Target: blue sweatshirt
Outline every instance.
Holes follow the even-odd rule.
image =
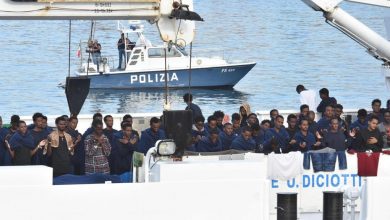
[[[265,135],[264,148],[264,152],[267,153],[271,152],[273,151],[272,146],[272,140],[274,139],[278,149],[282,149],[282,151],[286,151],[288,146],[288,142],[290,138],[285,128],[283,127],[281,127],[279,132],[277,132],[275,128],[271,128],[266,131]]]
[[[43,154],[43,149],[39,149],[32,157],[32,164],[39,165],[48,165],[48,160],[47,156]],[[44,129],[43,130],[38,132],[33,130],[28,131],[31,133],[31,134],[34,140],[34,146],[37,146],[41,140],[47,139],[48,135],[49,135],[48,130]]]
[[[309,150],[312,150],[314,145],[316,142],[316,140],[314,134],[308,131],[306,136],[300,131],[299,131],[295,134],[294,139],[296,140],[296,144],[294,144],[292,149],[290,150],[293,151],[298,151],[305,152]],[[301,142],[302,143],[305,142],[306,144],[305,148],[302,149],[300,146]]]
[[[193,125],[192,132],[192,137],[195,137],[199,135],[200,137],[204,137],[208,135],[207,134],[206,129],[204,129],[200,131],[195,128],[194,127]]]
[[[205,132],[206,130],[207,136],[209,134],[209,130],[211,129],[208,124],[209,123],[205,123],[204,126]],[[217,127],[215,128],[219,131],[217,132],[223,132]]]
[[[262,129],[261,129],[257,135],[258,136],[253,136],[252,134],[252,137],[255,142],[257,147],[259,147],[259,146],[264,144],[265,137],[265,133],[266,131]]]
[[[337,151],[345,151],[349,144],[350,143],[342,130],[338,130],[337,132],[328,131],[323,134],[322,144],[320,144],[324,147],[327,147],[335,149]]]
[[[192,112],[192,117],[194,121],[195,119],[195,118],[199,116],[203,116],[202,112],[199,106],[195,104],[191,103],[190,104],[186,106],[185,110],[191,110]]]
[[[229,150],[231,147],[231,145],[233,141],[236,137],[233,133],[230,135],[228,135],[224,132],[220,132],[219,135],[220,141],[221,139],[222,146],[222,150]]]
[[[358,120],[357,120],[351,124],[350,129],[352,130],[353,128],[357,129],[356,128],[359,130],[362,130],[368,127],[368,122],[366,119],[364,123],[362,123]]]
[[[320,103],[317,108],[317,112],[324,113],[326,108],[326,106],[331,105],[335,105],[337,104],[337,100],[333,97],[328,97],[327,99],[323,99]]]
[[[9,132],[7,128],[0,128],[0,166],[6,166],[11,165],[11,156],[10,156],[6,146],[5,145],[5,138],[8,133]]]
[[[317,131],[320,131],[324,129],[329,129],[330,124],[331,120],[332,119],[327,119],[326,117],[322,117],[318,122],[318,124],[317,122],[318,127]]]
[[[147,130],[142,131],[142,133],[140,141],[137,147],[137,152],[140,152],[146,154],[148,150],[152,147],[154,147],[155,143],[159,140],[162,140],[166,138],[165,131],[161,129],[158,130],[157,133],[152,132],[151,128],[145,129]]]
[[[23,135],[18,132],[15,133],[11,138],[9,142],[11,148],[15,153],[15,155],[13,159],[13,164],[18,165],[31,165],[31,157],[30,152],[37,146],[34,146],[34,141],[33,137],[29,131],[27,131],[27,133]]]
[[[231,149],[246,151],[254,151],[256,148],[256,144],[252,137],[251,139],[245,140],[243,136],[242,137],[242,133],[241,135],[234,139],[231,146]]]
[[[123,131],[119,131],[114,134],[114,146],[112,149],[111,154],[109,160],[112,174],[120,175],[131,170],[131,166],[133,153],[137,147],[138,143],[138,136],[134,133],[130,134],[130,139],[137,138],[137,142],[135,144],[131,144],[130,142],[126,144],[121,143],[118,139],[123,139],[124,134]]]
[[[219,140],[218,138],[216,143],[211,142],[210,138],[208,137],[203,137],[196,145],[196,151],[199,152],[215,152],[222,151],[222,145],[220,139]]]

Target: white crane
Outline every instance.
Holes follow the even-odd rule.
[[[343,0],[301,0],[315,11],[321,11],[326,19],[326,22],[336,28],[367,49],[367,52],[375,58],[384,62],[382,66],[384,71],[388,88],[390,88],[390,42],[377,33],[355,18],[343,10],[338,6]],[[390,1],[386,0],[345,0],[351,2],[372,5],[390,8]]]
[[[182,39],[188,44],[193,40],[195,29],[194,20],[202,20],[199,15],[191,11],[193,8],[193,0],[111,0],[107,1],[93,0],[0,0],[0,19],[7,20],[66,20],[81,19],[100,20],[104,19],[109,20],[147,20],[152,23],[156,23],[162,40],[166,42],[175,42],[176,39]]]

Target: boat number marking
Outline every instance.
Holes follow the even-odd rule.
[[[111,13],[114,11],[110,8],[112,7],[111,2],[97,2],[99,3],[95,3],[95,6],[94,13]]]
[[[132,75],[130,76],[130,80],[131,84],[136,83],[146,83],[165,82],[165,74],[163,73],[157,73],[155,74],[148,74]],[[167,80],[168,82],[173,81],[177,81],[179,80],[177,75],[174,71],[172,74],[168,73],[167,76]]]
[[[221,71],[223,73],[229,72],[233,72],[236,70],[233,68],[222,68]]]

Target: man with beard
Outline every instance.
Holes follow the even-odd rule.
[[[194,121],[194,123],[192,127],[192,143],[194,144],[198,143],[201,138],[208,136],[204,126],[204,120],[205,120],[203,116],[197,116]]]
[[[252,137],[253,129],[248,126],[246,126],[242,128],[242,130],[241,135],[235,138],[233,142],[232,141],[231,149],[246,151],[254,151],[256,148],[256,144]]]
[[[146,129],[147,130],[142,131],[140,142],[137,148],[137,152],[140,152],[146,154],[149,149],[153,147],[158,140],[162,140],[166,138],[165,132],[161,127],[160,129],[161,125],[160,119],[153,117],[150,121],[150,128]]]
[[[73,167],[73,171],[75,175],[81,175],[82,171],[82,167],[84,167],[84,159],[80,158],[81,156],[79,152],[84,150],[83,142],[81,141],[82,139],[82,135],[76,130],[78,123],[78,118],[75,116],[71,116],[68,121],[68,124],[66,132],[72,137],[72,140],[74,144],[74,155],[71,156],[71,159]]]
[[[133,152],[136,150],[139,138],[137,134],[133,132],[132,128],[130,124],[124,121],[121,125],[122,130],[114,134],[115,144],[112,149],[112,154],[111,152],[113,162],[109,164],[115,167],[111,168],[113,174],[119,175],[130,171],[132,166],[132,162]]]
[[[378,128],[379,119],[376,115],[372,115],[368,122],[368,127],[357,132],[357,134],[356,135],[354,131],[351,131],[350,136],[355,137],[356,137],[356,139],[354,143],[354,147],[356,147],[358,151],[364,152],[370,150],[374,152],[378,152],[382,151],[383,145],[383,138]]]
[[[219,132],[217,128],[213,128],[209,130],[208,135],[207,137],[203,137],[196,145],[196,151],[199,152],[217,152],[222,150],[222,146],[221,141],[219,138]]]
[[[45,129],[44,128],[44,115],[41,113],[35,113],[33,116],[33,128],[29,130],[34,140],[34,146],[38,145],[39,141],[46,140],[49,134],[47,130]],[[48,165],[48,162],[47,155],[44,155],[43,149],[38,149],[38,150],[31,160],[33,160],[33,164],[40,165]]]
[[[224,126],[223,131],[219,133],[219,137],[221,141],[222,146],[222,150],[229,150],[231,147],[231,145],[236,136],[233,133],[233,125],[230,123],[225,123]]]
[[[109,165],[108,158],[111,152],[111,146],[108,139],[103,132],[103,125],[102,121],[97,119],[92,122],[93,132],[86,137],[84,145],[85,147],[85,173],[88,174],[100,173],[105,174],[110,174],[110,169]]]
[[[47,152],[47,156],[50,158],[51,166],[53,169],[53,176],[55,177],[66,174],[72,174],[73,170],[71,161],[71,157],[74,153],[74,144],[71,136],[67,133],[65,131],[67,123],[65,118],[61,117],[57,117],[55,121],[57,130],[50,133],[48,137]]]
[[[135,133],[138,137],[139,135],[138,131],[136,131],[133,127],[133,117],[129,114],[127,114],[123,116],[122,122],[126,122],[130,124],[132,128],[132,133]]]
[[[267,130],[265,134],[264,149],[264,153],[268,153],[272,152],[279,153],[284,152],[282,153],[288,152],[288,144],[292,145],[296,143],[294,139],[290,141],[289,142],[290,138],[287,131],[286,130],[283,125],[284,121],[284,120],[283,116],[280,115],[276,116],[274,127]]]

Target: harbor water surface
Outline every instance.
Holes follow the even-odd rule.
[[[195,9],[206,21],[202,23],[197,23],[197,31],[193,46],[194,55],[223,56],[230,60],[254,61],[258,64],[231,90],[208,90],[190,89],[195,97],[194,102],[200,105],[204,112],[211,113],[215,110],[222,110],[230,114],[236,111],[241,103],[248,102],[253,110],[288,109],[298,110],[300,103],[295,88],[298,83],[317,91],[324,87],[328,87],[332,95],[346,108],[369,108],[372,99],[379,98],[384,101],[390,98],[380,67],[382,63],[368,55],[363,48],[341,33],[324,22],[321,13],[315,12],[300,1],[259,1],[255,0],[239,1],[235,0],[227,1],[219,0],[213,1],[195,0]],[[68,39],[69,21],[2,21],[0,23],[0,50],[1,54],[0,65],[0,86],[2,90],[0,100],[0,114],[7,123],[11,114],[30,115],[38,111],[50,115],[68,114],[64,90],[57,87],[58,83],[63,82],[68,74]],[[90,114],[99,111],[103,113],[126,113],[161,112],[163,108],[164,90],[135,91],[125,90],[91,90],[81,113]],[[342,7],[385,37],[384,18],[389,14],[390,9],[343,3]],[[102,55],[117,57],[116,42],[120,36],[116,28],[116,21],[97,21],[95,36],[102,45]],[[76,54],[79,40],[88,40],[90,29],[90,21],[72,21],[71,66],[71,74],[77,69],[78,61]],[[185,105],[182,100],[182,95],[189,90],[169,90],[169,101],[173,109],[183,109]],[[155,26],[145,23],[145,35],[151,39],[153,43],[161,43]],[[206,50],[210,48],[217,50]]]

